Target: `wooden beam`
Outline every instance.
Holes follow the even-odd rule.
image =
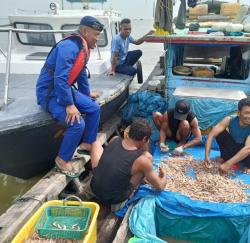
[[[110,213],[106,218],[103,223],[101,228],[99,229],[98,230],[97,242],[99,243],[103,243],[112,242],[113,238],[114,238],[119,227],[120,223],[122,219],[116,216],[115,215],[114,213]]]
[[[10,242],[21,228],[39,207],[45,202],[49,200],[56,199],[61,191],[64,189],[71,180],[64,175],[55,171],[55,169],[53,169],[46,175],[8,209],[5,213],[0,216],[0,243]],[[104,144],[116,130],[121,121],[121,117],[115,114],[109,121],[103,124],[101,133],[99,136],[100,141]],[[84,156],[85,160],[89,160],[90,156]]]
[[[114,239],[112,243],[127,243],[129,239],[130,238],[132,237],[132,233],[130,232],[129,225],[129,219],[130,213],[132,209],[132,204],[128,209],[128,210],[125,215],[116,234],[116,237]]]
[[[11,242],[11,241],[24,224],[43,203],[43,202],[57,198],[57,196],[64,188],[68,184],[69,180],[66,176],[60,173],[54,172],[56,171],[51,171],[26,193],[9,208],[4,214],[0,216],[0,242]]]

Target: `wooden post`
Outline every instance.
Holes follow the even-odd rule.
[[[125,215],[117,232],[116,236],[113,241],[112,243],[127,243],[129,239],[132,235],[129,229],[129,216],[131,212],[132,208],[133,205],[131,205]]]

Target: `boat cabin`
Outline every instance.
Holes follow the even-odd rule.
[[[250,38],[245,36],[241,37],[212,36],[201,34],[199,35],[191,34],[192,33],[184,35],[171,35],[163,37],[159,36],[149,37],[147,41],[154,42],[165,42],[167,49],[165,58],[166,95],[168,100],[176,90],[187,88],[193,90],[196,88],[213,89],[217,89],[221,96],[225,95],[229,100],[228,93],[226,95],[224,91],[240,91],[249,96],[250,92]]]
[[[178,99],[185,99],[189,101],[192,109],[197,115],[201,129],[205,130],[209,128],[226,116],[236,111],[238,101],[250,95],[250,37],[244,35],[235,37],[229,36],[216,36],[207,34],[205,30],[198,32],[190,32],[186,29],[181,32],[174,35],[162,36],[151,36],[146,40],[150,42],[162,42],[166,44],[165,65],[165,95],[168,104],[168,108],[173,108]]]
[[[226,41],[223,43],[218,43],[211,41],[189,41],[185,39],[180,42],[174,40],[168,44],[168,53],[166,56],[166,76],[168,84],[167,94],[169,98],[176,88],[200,88],[217,89],[220,94],[221,98],[230,98],[225,90],[243,91],[246,95],[250,95],[250,77],[249,73],[250,59],[249,52],[250,54],[250,43],[233,43],[230,41]],[[186,73],[182,73],[178,71],[178,67],[186,67]]]
[[[105,72],[110,66],[110,50],[112,37],[119,32],[120,13],[113,11],[98,10],[92,9],[84,9],[82,10],[58,10],[52,13],[40,14],[24,14],[22,13],[9,16],[9,23],[16,29],[48,31],[52,31],[49,33],[25,33],[15,32],[12,37],[11,60],[11,73],[30,74],[39,74],[42,66],[50,50],[56,43],[69,34],[69,30],[77,30],[80,20],[83,16],[90,15],[96,17],[105,27],[100,36],[98,43],[98,47],[91,51],[91,56],[87,66],[92,74],[100,74]],[[0,55],[0,73],[5,73],[6,67],[6,58],[2,55]],[[67,34],[61,32],[68,30]]]

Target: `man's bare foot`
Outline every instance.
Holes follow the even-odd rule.
[[[64,170],[71,171],[72,171],[73,168],[72,167],[71,163],[65,161],[59,157],[57,156],[55,160],[55,162],[58,166],[59,168]]]
[[[74,161],[69,161],[67,162],[63,160],[59,157],[57,156],[55,160],[56,166],[58,171],[67,176],[73,178],[75,178],[79,176],[80,166],[80,164],[78,164],[78,161],[72,162]]]
[[[215,157],[213,160],[215,161],[213,162],[220,163],[224,163],[225,162],[223,158],[219,157]]]
[[[250,174],[250,168],[245,168],[243,172],[246,174]]]

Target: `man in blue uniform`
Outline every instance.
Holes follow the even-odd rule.
[[[208,136],[206,143],[206,147],[205,160],[208,167],[209,167],[210,157],[210,151],[213,138],[216,138],[218,144],[220,149],[221,154],[221,158],[217,159],[221,163],[220,168],[221,172],[228,172],[235,164],[240,163],[246,167],[245,173],[250,173],[250,99],[246,98],[239,101],[238,108],[238,116],[233,117],[229,116],[225,117],[223,120],[213,127]]]
[[[90,91],[87,75],[86,66],[89,55],[89,49],[95,48],[97,42],[101,31],[103,30],[103,25],[95,18],[90,16],[86,16],[81,19],[78,33],[57,43],[49,54],[38,79],[36,87],[37,103],[45,110],[49,111],[53,117],[61,122],[66,124],[67,128],[57,156],[55,160],[57,166],[61,171],[69,176],[77,176],[72,165],[71,160],[75,150],[81,142],[89,147],[96,139],[99,124],[100,108],[94,99],[95,97]],[[78,90],[72,86],[72,83],[77,83]],[[81,112],[86,114],[85,119],[81,118]],[[81,52],[82,56],[79,58]]]
[[[133,76],[137,73],[137,69],[133,66],[139,59],[142,55],[142,51],[138,50],[128,51],[130,42],[131,43],[137,45],[142,44],[144,41],[144,37],[149,34],[153,34],[153,31],[151,31],[144,36],[136,40],[135,41],[131,35],[131,20],[126,18],[121,21],[120,27],[121,29],[119,34],[114,37],[112,41],[111,52],[111,66],[112,64],[111,71],[107,74],[112,76],[115,75],[115,72]]]

